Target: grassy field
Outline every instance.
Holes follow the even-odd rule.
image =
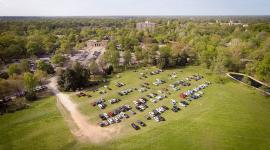
[[[168,98],[155,104],[149,101],[146,103],[150,106],[146,111],[141,113],[136,110],[137,114],[113,126],[121,126],[121,134],[109,142],[96,145],[88,143],[82,143],[75,140],[57,109],[53,98],[45,99],[34,103],[32,108],[11,114],[0,116],[0,149],[270,149],[270,98],[265,96],[251,88],[234,81],[229,80],[224,84],[218,84],[214,82],[216,77],[200,67],[190,67],[183,69],[167,70],[159,75],[151,76],[144,81],[153,82],[156,78],[165,79],[167,83],[159,87],[151,85],[151,90],[142,94],[136,91],[127,96],[119,97],[116,93],[123,89],[138,87],[143,81],[139,79],[138,72],[128,71],[120,74],[121,78],[111,77],[109,85],[113,90],[104,95],[97,93],[87,92],[93,96],[92,98],[77,98],[72,92],[71,95],[75,102],[79,104],[81,112],[88,116],[90,122],[95,123],[99,122],[98,114],[102,112],[107,112],[124,104],[129,104],[134,107],[132,101],[151,92],[157,92],[158,89],[165,87],[177,80],[183,79],[186,77],[195,73],[199,73],[205,77],[202,81],[192,81],[192,86],[183,88],[179,91],[174,93]],[[190,105],[179,112],[175,113],[170,110],[162,115],[167,121],[158,123],[153,120],[147,121],[143,116],[154,108],[163,105],[171,107],[170,98],[179,99],[179,92],[195,87],[206,80],[213,82],[213,84],[204,90],[205,95],[197,101],[192,101]],[[97,107],[92,107],[89,103],[102,96],[107,100],[111,98],[121,98],[122,102],[112,105],[108,104],[108,106],[105,110],[101,110]],[[142,120],[148,125],[137,132],[130,127],[130,123],[138,119]],[[167,75],[173,72],[177,72],[178,78],[174,80],[169,80]],[[119,88],[113,85],[118,81],[128,84],[126,86]],[[149,70],[155,70],[155,68],[150,68],[147,70],[137,70],[140,72],[149,72]]]
[[[32,103],[30,108],[10,114],[6,114],[0,117],[0,150],[23,149],[60,149],[75,141],[74,140],[73,136],[70,132],[68,127],[65,123],[62,116],[57,109],[55,103],[55,97],[49,97]]]

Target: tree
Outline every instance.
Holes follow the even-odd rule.
[[[47,73],[48,74],[54,74],[55,72],[54,67],[53,69],[52,65],[43,60],[41,60],[37,62],[37,69],[41,70]]]
[[[47,73],[41,70],[36,70],[34,74],[34,76],[37,80],[39,83],[39,84],[43,84],[44,79],[47,77]]]
[[[29,68],[30,65],[28,61],[29,60],[23,59],[20,61],[20,70],[23,72],[29,72],[30,70],[30,66]]]
[[[118,68],[119,64],[119,60],[120,56],[119,51],[115,49],[108,49],[105,53],[105,59],[107,62],[113,66],[113,68]]]
[[[28,37],[26,46],[27,52],[28,55],[30,56],[34,55],[38,55],[44,53],[44,48],[45,50],[43,43],[43,37],[40,35],[38,34],[40,33],[36,33]]]
[[[166,46],[162,47],[160,49],[160,56],[158,66],[162,69],[169,67],[170,63],[170,54],[171,50],[170,47]]]
[[[3,79],[8,79],[9,77],[8,73],[6,72],[0,72],[0,78]]]
[[[20,74],[21,72],[20,68],[19,70],[19,65],[17,64],[13,64],[9,65],[8,69],[7,73],[8,71],[9,76],[13,76],[15,74]]]
[[[62,90],[67,91],[74,91],[78,89],[83,88],[89,85],[90,71],[86,68],[85,68],[81,65],[79,63],[75,63],[72,67],[73,68],[64,70],[63,71],[58,79],[58,84]]]
[[[261,62],[258,62],[257,66],[256,71],[257,76],[259,76],[259,78],[265,81],[268,81],[269,83],[270,79],[270,56],[268,55],[267,57],[267,54]]]
[[[128,66],[131,65],[131,56],[132,58],[130,51],[129,50],[125,50],[124,53],[124,57],[123,55],[124,60],[124,64],[126,68]]]
[[[32,73],[26,72],[28,73],[24,73],[24,75],[23,79],[25,88],[27,93],[26,95],[26,99],[30,100],[34,100],[38,97],[36,97],[36,92],[34,90],[37,85],[37,80]]]
[[[89,65],[89,69],[91,74],[94,75],[94,78],[96,74],[97,75],[100,71],[98,65],[95,61],[91,61]]]
[[[55,54],[54,56],[53,54],[52,60],[51,58],[52,63],[56,65],[63,66],[63,65],[66,60],[66,58],[61,54]]]
[[[139,63],[142,59],[143,60],[142,48],[138,47],[135,47],[135,53],[136,59]]]
[[[105,69],[105,74],[107,75],[111,75],[113,73],[113,69],[114,70],[112,65],[109,65],[111,66],[107,66],[109,67]]]

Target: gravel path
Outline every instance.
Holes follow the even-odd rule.
[[[76,131],[75,136],[76,136],[83,139],[87,139],[94,143],[98,143],[106,141],[112,137],[116,132],[116,129],[111,127],[112,128],[102,128],[97,125],[89,123],[89,122],[85,116],[78,110],[77,105],[73,102],[72,101],[68,95],[59,91],[57,87],[57,82],[56,77],[54,77],[50,79],[50,84],[49,82],[48,88],[52,90],[55,95],[60,102],[69,113],[76,126],[78,127],[78,131]]]

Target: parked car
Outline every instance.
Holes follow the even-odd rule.
[[[102,127],[108,126],[110,124],[106,121],[103,121],[99,123],[99,126]]]
[[[137,120],[137,122],[140,126],[145,127],[147,125],[145,123],[140,120]]]
[[[134,130],[139,130],[141,128],[139,126],[134,123],[131,123],[132,128],[136,129]]]
[[[172,109],[171,110],[175,112],[181,111],[180,110],[180,108],[174,105]]]
[[[131,110],[129,110],[130,113],[134,115],[136,114],[136,112]]]

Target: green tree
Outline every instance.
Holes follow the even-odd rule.
[[[20,74],[21,72],[21,71],[18,64],[12,64],[10,65],[9,66],[7,71],[10,77],[11,76],[12,76],[16,74]]]
[[[131,65],[131,55],[130,51],[126,50],[125,49],[123,57],[124,59],[124,63],[125,67],[129,67],[127,66]]]
[[[61,54],[55,54],[54,56],[53,54],[52,60],[51,58],[52,63],[56,65],[63,66],[64,62],[65,64],[66,58]]]
[[[170,66],[170,58],[171,48],[167,46],[163,46],[165,47],[161,47],[160,50],[160,56],[158,66],[162,69],[166,68]]]
[[[30,65],[28,60],[24,59],[23,58],[20,62],[20,70],[23,72],[29,72],[30,70],[30,66],[29,68]]]
[[[89,69],[91,74],[94,75],[95,78],[95,75],[99,74],[100,72],[98,65],[95,61],[91,61],[89,65]]]
[[[66,91],[70,91],[70,90],[74,91],[78,89],[83,88],[89,85],[90,73],[89,69],[84,67],[78,63],[75,63],[72,67],[72,68],[64,70],[63,71],[58,79],[58,84],[62,90]]]
[[[47,73],[47,74],[51,74],[55,73],[55,71],[51,64],[50,64],[43,60],[41,60],[37,62],[37,69],[41,70]]]
[[[265,81],[269,82],[270,80],[270,56],[268,55],[267,54],[261,62],[258,62],[257,66],[256,71],[257,76],[259,76],[259,78]]]
[[[47,73],[41,70],[36,70],[34,74],[34,76],[39,83],[39,84],[43,84],[44,81],[47,76]]]
[[[37,85],[37,80],[33,74],[28,72],[26,73],[24,73],[24,77],[23,78],[24,84],[27,94],[26,93],[26,98],[29,100],[34,100],[38,97],[36,97],[36,92],[34,90]]]

